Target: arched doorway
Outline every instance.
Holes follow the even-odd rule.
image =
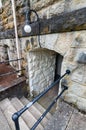
[[[34,97],[40,93],[44,90],[56,80],[58,79],[61,74],[61,67],[63,59],[63,56],[62,56],[56,52],[51,50],[45,49],[40,49],[31,51],[27,54],[28,56],[28,64],[29,76],[29,80],[30,94],[33,94],[30,96],[34,96]],[[42,97],[44,98],[41,98],[40,103],[44,103],[40,105],[48,106],[55,97],[56,96],[58,95],[59,86],[59,82],[57,85],[50,90],[47,94]]]

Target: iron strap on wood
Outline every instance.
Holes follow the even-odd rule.
[[[61,76],[60,78],[50,85],[49,87],[46,88],[44,91],[37,96],[30,103],[25,106],[21,110],[15,113],[12,115],[12,119],[14,122],[15,123],[15,128],[16,128],[16,130],[20,130],[20,127],[19,127],[19,118],[21,115],[36,102],[37,102],[42,96],[45,95],[51,88],[53,88],[64,76],[66,76],[67,74],[69,75],[70,74],[70,70],[66,70],[65,74]],[[62,95],[62,94],[67,88],[66,89],[64,88],[64,91],[61,92],[57,97],[54,102]],[[52,108],[50,106],[53,106],[53,102],[52,105],[49,106],[49,108],[48,108],[49,110],[47,110],[47,112]],[[43,114],[43,116],[45,116],[47,113],[45,112],[46,114]],[[33,128],[32,130],[34,130]],[[39,119],[39,120],[41,120]],[[38,124],[40,124],[38,123]],[[42,117],[41,118],[42,118]],[[44,117],[43,117],[44,118]],[[39,121],[38,121],[39,122]]]

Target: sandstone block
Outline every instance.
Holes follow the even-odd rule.
[[[14,24],[15,23],[11,22],[9,23],[4,26],[6,30],[7,29],[12,29],[14,26]]]
[[[80,9],[86,7],[86,1],[85,0],[67,0],[65,1],[65,4],[67,4],[65,5],[65,9],[66,11],[70,12],[70,11],[77,10],[77,9]],[[66,5],[67,5],[67,6]]]
[[[36,1],[37,0],[33,1],[35,0],[30,0],[31,5],[31,9],[32,8],[36,10],[39,10],[43,8],[53,4],[56,0],[48,0],[46,1],[47,0],[42,1],[44,0]]]
[[[75,82],[77,82],[83,85],[85,85],[84,78],[85,76],[86,78],[85,74],[86,76],[86,66],[84,65],[80,66],[79,64],[76,69],[74,71],[71,76],[71,80]]]
[[[78,96],[75,94],[71,93],[67,93],[64,97],[64,101],[65,100],[68,102],[73,104],[74,106],[82,111],[86,112],[86,99],[83,98]]]
[[[79,63],[86,64],[86,53],[84,52],[83,52],[79,54],[77,58],[77,62]]]
[[[46,19],[50,18],[54,15],[58,15],[64,12],[64,6],[65,2],[64,1],[66,0],[61,0],[63,1],[58,1],[58,2],[51,5],[46,8],[42,9],[39,11],[38,12],[40,18],[45,18],[43,19],[47,18]]]

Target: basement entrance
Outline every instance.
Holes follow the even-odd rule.
[[[38,49],[40,50],[31,51],[28,53],[28,57],[29,65],[28,63],[29,73],[29,82],[30,90],[30,94],[34,97],[40,93],[44,90],[56,80],[58,79],[61,74],[61,66],[63,58],[62,56],[54,51],[53,51],[46,49]],[[59,87],[59,83],[52,89],[39,101],[41,105],[46,108],[55,97],[56,95],[57,97]]]
[[[51,101],[53,101],[53,99],[57,96],[59,89],[59,82],[55,87],[50,90],[44,97],[39,100],[39,102],[46,110],[48,105],[49,107],[49,103],[50,105]],[[57,52],[55,55],[55,70],[54,81],[56,81],[61,75],[61,69],[63,58],[64,57],[59,54]],[[54,113],[57,106],[57,104],[55,104],[53,108],[52,108],[50,112],[53,114]]]
[[[55,82],[61,75],[61,65],[62,67],[63,56],[57,53],[56,56],[55,71],[55,75],[54,80]]]

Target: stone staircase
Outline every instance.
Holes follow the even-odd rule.
[[[46,116],[40,123],[36,129],[37,130],[86,130],[86,116],[85,112],[84,114],[80,112],[76,109],[70,105],[64,102],[65,101],[60,101],[57,109],[53,115],[52,116],[49,112]],[[12,120],[12,114],[19,110],[25,105],[30,102],[25,97],[23,97],[20,99],[19,99],[15,97],[10,99],[6,98],[0,102],[0,130],[15,130],[15,126],[13,121]],[[22,115],[19,119],[20,129],[21,130],[29,130],[31,129],[33,125],[42,114],[45,110],[40,104],[36,102],[31,108],[24,113]]]
[[[11,99],[6,98],[0,102],[0,130],[15,130],[15,126],[13,121],[12,120],[12,114],[19,110],[25,105],[30,102],[27,100],[29,99],[27,99],[24,97],[23,97],[20,99],[19,99],[16,97],[15,97]],[[22,115],[19,119],[20,126],[20,130],[30,130],[30,129],[37,120],[42,114],[45,110],[41,105],[36,102],[31,108],[24,113]],[[44,126],[45,127],[52,116],[49,112],[46,116],[41,122],[36,129],[37,130],[44,130]]]

